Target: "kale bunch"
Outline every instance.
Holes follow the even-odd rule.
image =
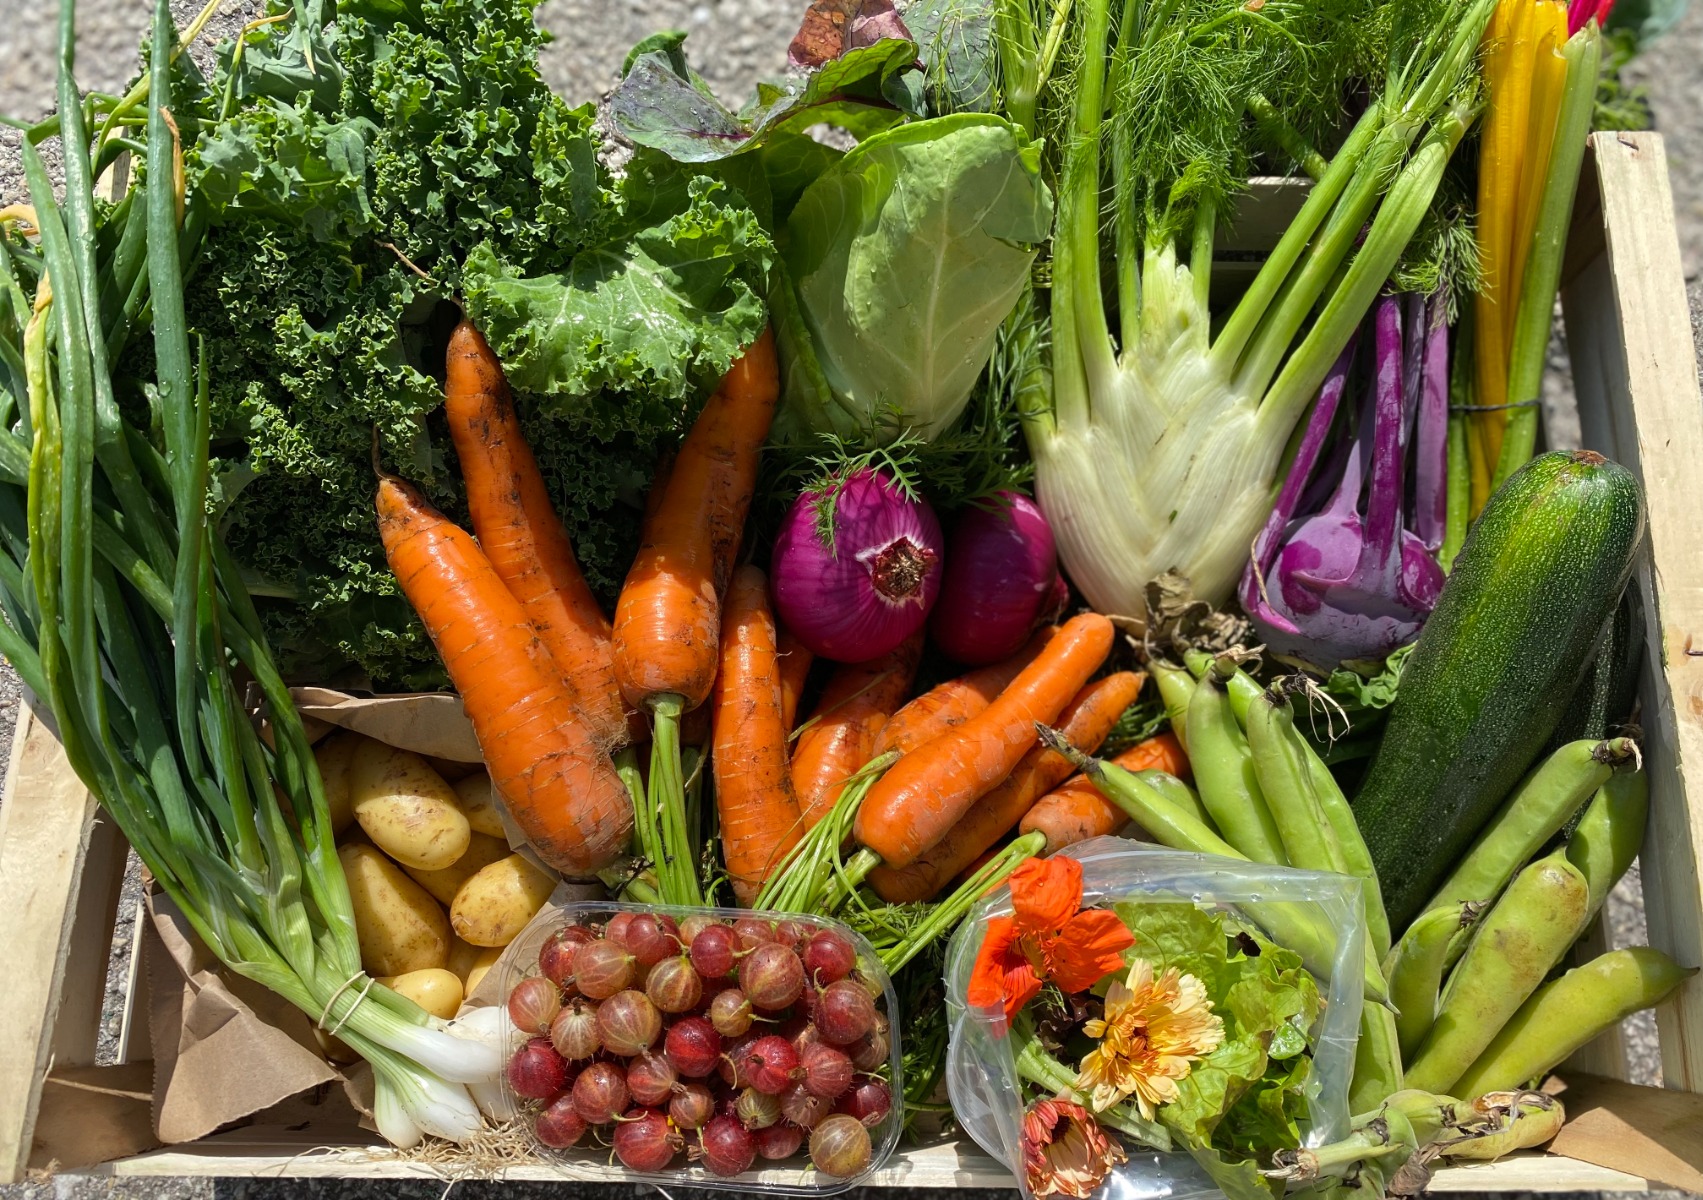
[[[637,542],[638,502],[660,448],[687,426],[708,386],[763,325],[761,290],[773,247],[738,191],[708,178],[626,179],[602,164],[593,107],[570,107],[541,81],[533,0],[272,0],[269,23],[249,32],[181,113],[189,211],[205,229],[188,287],[188,312],[211,366],[218,504],[228,545],[247,571],[288,674],[317,682],[413,689],[445,686],[442,667],[384,561],[372,507],[374,437],[386,465],[416,483],[452,518],[466,520],[465,496],[439,408],[444,344],[462,301],[491,310],[548,312],[564,332],[539,352],[539,368],[515,383],[521,419],[592,586],[611,602]]]

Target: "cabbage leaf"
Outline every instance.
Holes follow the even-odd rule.
[[[931,439],[956,423],[992,351],[998,328],[1022,294],[1036,250],[1052,229],[1052,197],[1040,174],[1040,144],[1000,117],[967,112],[901,125],[862,141],[806,188],[787,221],[784,260],[797,303],[797,322],[782,322],[787,390],[776,433],[784,439],[807,441],[821,433],[856,439],[872,430],[890,437],[908,431]]]

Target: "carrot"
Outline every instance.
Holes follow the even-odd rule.
[[[665,476],[657,481],[663,493],[648,506],[641,546],[618,598],[614,626],[614,662],[617,682],[627,703],[650,712],[653,721],[651,763],[640,843],[653,848],[663,902],[684,905],[702,903],[686,823],[679,737],[679,717],[705,702],[716,682],[722,596],[732,572],[756,479],[759,451],[767,435],[780,390],[772,333],[766,330],[733,365],[690,429]]]
[[[725,601],[720,647],[720,669],[715,687],[713,765],[716,803],[727,870],[740,903],[749,907],[769,874],[801,837],[802,827],[788,769],[787,732],[783,725],[775,622],[768,605],[766,579],[760,568],[745,566],[736,569]]]
[[[1037,801],[1023,818],[1018,828],[1023,835],[1040,830],[1046,837],[1045,854],[1051,854],[1066,846],[1098,836],[1114,834],[1128,822],[1127,815],[1108,801],[1086,776],[1077,775]],[[1166,731],[1144,741],[1110,760],[1129,771],[1161,770],[1185,780],[1191,775],[1187,758],[1174,734]]]
[[[1035,744],[1005,780],[983,795],[931,849],[904,868],[879,867],[869,872],[868,883],[889,904],[927,900],[1008,833],[1040,798],[1068,777],[1074,769],[1062,754]],[[1145,676],[1121,671],[1083,686],[1059,716],[1060,730],[1072,745],[1092,755],[1142,688]]]
[[[812,653],[801,644],[783,627],[778,634],[778,653],[781,678],[783,723],[789,734],[795,729],[798,705],[813,659]]]
[[[646,525],[645,535],[618,600],[614,625],[615,678],[629,704],[654,709],[661,698],[670,697],[680,710],[695,708],[708,697],[714,680],[721,596],[732,568],[755,483],[758,453],[771,423],[779,386],[772,334],[766,331],[735,365],[694,423],[663,482],[664,492]]]
[[[494,784],[517,823],[545,863],[565,872],[584,875],[606,865],[626,848],[634,820],[628,792],[575,701],[560,687],[560,674],[518,600],[511,595],[472,537],[439,514],[413,486],[388,476],[380,481],[377,498],[379,531],[391,569],[427,629],[464,704]]]
[[[882,729],[873,748],[872,757],[894,750],[908,753],[984,711],[992,701],[1040,652],[1057,632],[1056,627],[1046,626],[1036,632],[1022,650],[1010,658],[945,682],[909,702],[894,714]]]
[[[901,757],[870,790],[857,815],[855,830],[858,841],[892,868],[904,868],[940,840],[979,798],[1009,775],[1036,741],[1036,722],[1050,723],[1104,661],[1112,646],[1113,629],[1106,617],[1088,612],[1064,624],[1041,652],[987,708],[958,727]]]
[[[595,735],[610,749],[645,738],[643,716],[625,707],[614,676],[611,626],[579,569],[571,543],[551,503],[535,459],[522,434],[508,384],[496,356],[472,323],[462,320],[451,334],[446,358],[445,411],[466,486],[473,527],[480,546],[508,590],[519,601],[577,699]]]
[[[793,751],[791,777],[806,829],[812,828],[830,811],[843,792],[849,778],[869,763],[881,728],[909,691],[922,650],[923,637],[920,631],[890,653],[870,662],[839,666],[825,688],[811,724],[798,736]]]

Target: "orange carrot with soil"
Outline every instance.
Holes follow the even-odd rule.
[[[799,702],[813,659],[812,653],[798,642],[786,629],[780,628],[778,635],[778,653],[782,693],[782,707],[783,723],[789,734],[795,729]]]
[[[1042,832],[1046,839],[1045,854],[1051,854],[1064,847],[1099,836],[1114,834],[1129,821],[1128,815],[1108,801],[1087,777],[1078,775],[1041,798],[1020,821],[1020,833]],[[1111,761],[1129,771],[1159,770],[1186,780],[1190,775],[1188,760],[1174,734],[1166,731],[1144,741],[1114,757]]]
[[[750,906],[765,879],[801,837],[803,828],[789,773],[787,732],[783,723],[775,621],[769,608],[766,575],[754,566],[737,568],[725,599],[714,707],[713,769],[724,860],[739,903]]]
[[[571,874],[588,874],[608,864],[626,848],[634,820],[629,794],[578,705],[561,687],[560,674],[519,601],[512,596],[473,538],[437,512],[413,486],[392,477],[383,477],[376,494],[379,531],[391,569],[434,642],[471,721],[493,783],[533,847],[548,864]]]
[[[560,670],[597,737],[610,749],[645,739],[643,716],[624,705],[614,675],[611,625],[582,575],[571,543],[550,500],[534,456],[523,437],[507,380],[494,353],[474,325],[463,319],[452,332],[446,356],[445,412],[466,486],[472,522],[481,549],[514,598],[519,601]]]
[[[1065,623],[1040,653],[987,708],[950,732],[901,757],[871,789],[858,812],[855,831],[859,843],[894,868],[904,868],[939,841],[980,796],[1001,782],[1036,743],[1036,722],[1050,724],[1105,660],[1112,646],[1113,626],[1104,616],[1088,612]]]
[[[844,790],[848,780],[871,761],[879,732],[910,690],[923,645],[923,634],[920,630],[889,654],[862,664],[849,664],[838,667],[826,686],[810,724],[799,735],[793,749],[791,779],[806,829],[811,828],[829,812]]]
[[[873,748],[873,757],[893,750],[905,755],[981,713],[1041,651],[1057,632],[1057,627],[1047,626],[1037,631],[1021,651],[1010,658],[944,682],[900,708],[883,727]]]
[[[869,873],[868,882],[882,898],[892,904],[928,900],[1012,830],[1038,800],[1068,777],[1075,769],[1062,754],[1037,744],[1026,754],[1005,780],[983,795],[937,844],[904,868],[877,867]],[[1071,745],[1093,754],[1141,690],[1145,676],[1130,672],[1119,672],[1083,686],[1059,716],[1060,730]]]
[[[767,331],[736,361],[687,434],[662,484],[664,491],[646,522],[643,541],[618,599],[614,625],[615,675],[626,702],[651,713],[653,725],[650,789],[642,819],[655,823],[655,837],[640,839],[658,848],[657,870],[664,902],[680,904],[702,903],[684,824],[684,790],[679,751],[679,716],[705,702],[716,680],[722,594],[732,571],[755,484],[759,451],[767,435],[780,388],[772,334]]]

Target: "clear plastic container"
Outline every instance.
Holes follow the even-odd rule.
[[[633,1171],[613,1156],[607,1127],[589,1129],[579,1145],[566,1150],[553,1149],[534,1139],[535,1152],[566,1179],[607,1182],[630,1180],[769,1194],[819,1196],[836,1194],[861,1185],[886,1162],[896,1145],[903,1126],[902,1048],[896,995],[888,975],[868,941],[839,922],[823,917],[735,909],[650,906],[607,901],[577,901],[545,907],[506,949],[492,973],[499,978],[497,1001],[504,1009],[505,1034],[525,1040],[507,1021],[507,996],[522,980],[540,975],[539,951],[555,932],[569,925],[601,926],[618,913],[668,915],[678,923],[690,916],[708,916],[729,924],[744,919],[797,922],[812,929],[832,929],[846,938],[856,951],[856,970],[881,988],[876,1008],[887,1018],[890,1052],[886,1070],[893,1106],[886,1118],[869,1130],[872,1152],[868,1166],[854,1176],[839,1179],[813,1168],[808,1155],[808,1138],[794,1157],[776,1162],[757,1157],[751,1169],[737,1176],[717,1176],[679,1153],[670,1168],[656,1172]],[[528,1121],[541,1105],[513,1094],[504,1075],[504,1089]]]
[[[1310,909],[1334,950],[1327,980],[1314,968],[1326,1004],[1309,1040],[1314,1059],[1304,1144],[1312,1147],[1337,1140],[1349,1132],[1348,1092],[1352,1077],[1363,998],[1365,926],[1360,906],[1361,880],[1349,876],[1272,866],[1168,849],[1104,836],[1059,851],[1083,862],[1084,906],[1134,899],[1183,903],[1234,910],[1252,926],[1260,924],[1239,905],[1283,904]],[[962,1127],[988,1153],[1011,1168],[1025,1197],[1031,1195],[1018,1157],[1024,1098],[1002,1010],[970,1007],[965,998],[971,971],[989,920],[1012,912],[1009,888],[1002,886],[983,897],[962,922],[948,949],[945,972],[951,1033],[946,1072],[951,1105]],[[1161,1153],[1126,1144],[1130,1161],[1108,1173],[1094,1200],[1203,1200],[1223,1194],[1185,1152]]]

